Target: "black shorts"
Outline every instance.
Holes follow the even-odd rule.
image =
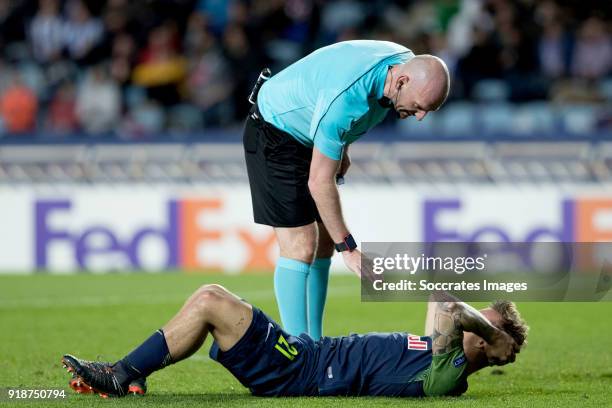
[[[254,219],[255,223],[279,227],[296,227],[306,225],[315,221],[321,222],[315,203],[308,188],[309,173],[312,156],[312,149],[305,146],[285,132],[264,121],[255,105],[246,121],[243,138],[246,164],[251,192]]]
[[[279,325],[257,308],[253,306],[253,320],[243,337],[230,349],[224,352],[219,349],[215,341],[210,350],[210,357],[221,364],[235,376],[253,395],[262,396],[312,396],[318,394],[316,375],[316,353],[314,340],[305,334],[299,337],[290,335],[281,329]]]

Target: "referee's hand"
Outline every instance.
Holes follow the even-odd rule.
[[[348,268],[352,271],[360,278],[373,282],[375,278],[372,268],[372,262],[366,257],[364,262],[362,262],[364,256],[362,254],[358,249],[351,251],[346,251],[342,252],[345,264]]]
[[[345,265],[354,273],[359,277],[361,277],[361,253],[357,248],[352,251],[346,251],[342,252],[343,257]]]

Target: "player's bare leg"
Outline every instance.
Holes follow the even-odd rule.
[[[183,307],[163,328],[169,351],[174,363],[188,357],[194,353],[201,347],[210,331],[221,350],[225,351],[231,348],[244,335],[252,320],[252,307],[224,288],[218,285],[213,284],[201,287],[187,300]]]
[[[244,335],[252,320],[252,307],[219,285],[205,285],[196,291],[187,301],[179,312],[167,324],[125,357],[114,364],[82,360],[70,355],[65,355],[62,360],[65,367],[71,372],[82,387],[87,387],[103,396],[122,396],[127,393],[130,382],[139,378],[143,378],[171,363],[175,363],[188,357],[200,348],[209,332],[213,335],[221,351],[229,350]]]
[[[285,330],[294,335],[298,335],[308,331],[307,308],[307,281],[311,264],[315,255],[317,240],[317,227],[315,222],[299,227],[281,228],[274,228],[280,249],[280,257],[277,261],[274,276],[274,288],[281,319]]]

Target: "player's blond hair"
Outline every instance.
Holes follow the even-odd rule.
[[[513,302],[505,300],[497,300],[490,305],[490,308],[498,312],[502,316],[501,324],[501,328],[511,336],[518,345],[522,347],[527,344],[527,335],[529,327],[522,318],[516,306]]]

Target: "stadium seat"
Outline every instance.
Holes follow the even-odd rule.
[[[603,97],[605,97],[608,102],[612,102],[612,78],[607,78],[609,79],[604,79],[599,82],[599,91]]]
[[[485,79],[477,82],[472,93],[476,100],[483,102],[498,102],[507,100],[510,94],[510,90],[508,85],[505,81],[496,79]]]
[[[186,105],[179,105],[171,109],[168,116],[168,126],[172,132],[182,132],[191,133],[201,131],[203,124],[203,120],[201,110],[193,106],[184,104]]]
[[[436,116],[436,119],[439,123],[438,129],[439,129],[441,135],[449,136],[468,135],[472,133],[476,130],[474,123],[474,105],[469,103],[461,103],[455,102],[443,107]]]
[[[440,115],[439,112],[429,112],[423,120],[419,121],[414,118],[409,118],[406,120],[399,120],[397,123],[397,127],[403,137],[409,138],[412,137],[439,137],[439,132],[438,119]]]
[[[576,105],[574,106],[564,106],[560,111],[563,124],[563,130],[567,133],[573,135],[588,135],[596,130],[596,107],[591,105]]]
[[[551,134],[554,131],[556,123],[556,118],[550,104],[542,102],[532,102],[519,105],[514,113],[512,132],[517,135],[526,136],[532,136],[540,134],[545,135]]]
[[[41,69],[38,65],[31,63],[24,63],[19,66],[19,72],[22,79],[25,84],[31,89],[32,89],[39,98],[45,99],[49,97],[48,93],[47,82],[43,73]]]
[[[490,104],[481,104],[478,108],[478,115],[476,115],[478,129],[481,129],[484,136],[489,135],[507,135],[513,133],[514,121],[514,110],[513,105],[506,103],[492,103]]]

